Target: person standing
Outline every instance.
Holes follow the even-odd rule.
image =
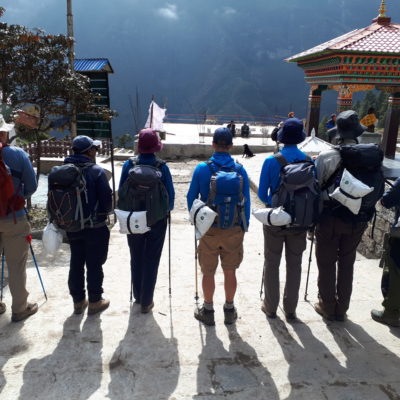
[[[232,147],[232,132],[227,128],[217,128],[213,136],[213,145],[214,153],[208,162],[200,163],[194,171],[187,196],[188,209],[190,210],[195,199],[199,198],[213,208],[214,201],[219,195],[219,174],[221,170],[221,176],[228,176],[238,184],[233,188],[228,188],[229,184],[225,186],[233,197],[241,199],[240,203],[230,204],[231,197],[226,201],[224,210],[230,210],[223,215],[217,214],[216,221],[206,234],[200,240],[198,250],[199,262],[203,276],[202,283],[204,298],[203,306],[195,310],[194,317],[206,325],[215,325],[213,300],[215,288],[215,273],[220,259],[224,275],[225,303],[223,307],[225,324],[233,324],[237,318],[237,311],[234,305],[234,299],[237,287],[236,270],[240,265],[243,259],[243,244],[244,234],[248,227],[250,216],[250,193],[248,175],[241,164],[235,163],[229,152]],[[214,207],[217,212],[219,207]]]
[[[38,311],[38,305],[27,301],[29,294],[26,288],[26,265],[29,249],[29,243],[27,238],[32,231],[24,209],[25,199],[29,198],[38,189],[34,170],[27,154],[20,148],[8,145],[8,133],[13,130],[14,125],[6,123],[2,115],[0,115],[0,180],[1,184],[0,193],[0,256],[4,254],[9,273],[9,286],[12,299],[12,321],[16,322],[24,320]],[[0,315],[6,311],[6,304],[0,301]]]
[[[85,222],[83,229],[73,232],[67,232],[71,253],[68,283],[70,294],[73,300],[75,314],[82,314],[88,306],[88,314],[94,314],[109,308],[110,300],[102,298],[103,288],[103,265],[107,259],[110,233],[106,223],[108,215],[112,210],[112,191],[109,185],[104,169],[96,164],[96,154],[102,142],[96,141],[87,136],[76,136],[72,142],[72,148],[73,154],[65,158],[64,164],[73,164],[82,170],[82,174],[86,183],[86,190],[80,194]],[[88,301],[85,294],[85,264],[86,266]]]
[[[233,139],[235,137],[236,133],[236,129],[235,124],[233,120],[231,120],[229,124],[228,123],[227,127],[230,131],[232,135]]]
[[[329,130],[335,127],[336,123],[336,114],[331,114],[330,119],[327,121],[326,126],[327,130]]]
[[[248,125],[247,126],[247,122],[244,122],[244,123],[241,128],[241,137],[244,138],[248,138],[249,136],[250,129]]]
[[[264,286],[265,296],[261,309],[269,318],[276,319],[280,296],[279,268],[283,250],[285,244],[286,264],[286,281],[283,298],[283,304],[286,320],[295,320],[301,276],[302,255],[306,247],[306,229],[298,230],[293,230],[264,225],[263,229],[264,237]],[[277,140],[284,145],[280,152],[265,159],[261,172],[258,193],[258,197],[268,208],[272,207],[272,195],[277,191],[280,184],[280,173],[282,166],[278,160],[277,155],[283,156],[287,163],[306,160],[308,156],[297,148],[297,144],[301,143],[305,138],[303,122],[296,118],[288,118],[277,133]]]
[[[328,320],[344,321],[349,307],[352,290],[353,274],[357,248],[369,221],[375,213],[375,204],[382,195],[384,183],[381,169],[383,154],[376,145],[361,145],[357,147],[357,139],[367,128],[360,124],[357,113],[352,110],[341,112],[337,117],[336,127],[329,131],[331,139],[338,144],[338,148],[322,152],[316,160],[317,177],[323,190],[324,208],[319,222],[316,227],[316,258],[319,272],[318,277],[319,302],[315,306],[315,311]],[[344,167],[358,179],[375,190],[362,200],[360,212],[356,215],[347,208],[329,197],[337,187]]]
[[[122,199],[123,193],[128,193],[130,189],[135,190],[131,184],[130,173],[134,166],[150,166],[157,169],[160,173],[160,189],[167,193],[164,197],[165,204],[158,205],[157,207],[165,211],[155,221],[151,223],[149,232],[141,234],[128,234],[127,238],[130,251],[131,261],[131,269],[132,287],[135,303],[140,304],[142,313],[147,313],[151,311],[154,306],[153,296],[157,279],[158,270],[166,233],[168,216],[174,207],[174,203],[175,193],[171,174],[168,165],[162,160],[156,157],[155,153],[161,151],[162,147],[162,143],[156,131],[150,128],[140,130],[138,142],[138,147],[139,157],[124,162],[119,185],[119,206],[123,200],[125,204],[129,195]],[[147,210],[148,219],[152,212],[158,210]],[[144,204],[142,209],[132,211],[139,211],[146,210],[146,204]]]

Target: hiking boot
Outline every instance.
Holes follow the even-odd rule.
[[[297,320],[297,316],[295,312],[285,312],[285,317],[287,321],[292,322],[296,320]]]
[[[236,308],[234,307],[229,309],[224,307],[223,309],[224,313],[224,323],[228,325],[235,323],[238,317]]]
[[[82,300],[78,302],[74,302],[74,314],[76,314],[78,315],[83,313],[87,307],[88,305],[88,301],[85,299]]]
[[[314,307],[315,311],[325,319],[329,321],[333,321],[335,320],[335,316],[334,314],[330,314],[326,313],[323,307],[320,303],[315,303]]]
[[[2,302],[0,302],[0,315],[4,313],[5,313],[6,309],[6,304]]]
[[[198,320],[206,325],[210,326],[214,326],[215,325],[214,314],[214,310],[208,310],[204,308],[204,306],[200,308],[196,308],[194,312],[194,317]]]
[[[275,319],[277,316],[276,312],[272,312],[268,311],[264,302],[263,302],[261,306],[261,310],[265,313],[267,317],[271,319]]]
[[[339,322],[345,322],[347,319],[347,314],[345,313],[343,314],[336,314],[335,316],[335,320]]]
[[[11,318],[12,322],[17,322],[25,320],[25,319],[34,314],[38,311],[38,304],[36,303],[28,303],[26,309],[23,311],[19,313],[12,313],[12,317]]]
[[[110,300],[106,299],[100,299],[99,301],[95,302],[89,302],[88,310],[88,314],[91,315],[101,312],[108,308],[110,303]]]
[[[373,310],[371,312],[371,316],[373,320],[380,323],[388,325],[394,327],[400,327],[400,319],[398,318],[385,315],[385,311]]]
[[[154,306],[154,302],[153,302],[147,306],[141,306],[141,313],[145,313],[144,314],[148,313],[152,310]]]

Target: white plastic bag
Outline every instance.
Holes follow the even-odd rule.
[[[46,252],[51,255],[55,255],[60,247],[62,243],[63,239],[63,235],[62,234],[56,226],[52,223],[48,223],[45,228],[43,232],[42,239],[43,246]]]
[[[264,225],[271,226],[282,226],[289,225],[292,221],[292,217],[285,211],[282,206],[277,208],[272,208],[254,209],[252,212],[256,219],[263,223]]]
[[[217,215],[217,213],[204,204],[205,203],[198,199],[195,199],[192,205],[190,212],[190,219],[191,223],[195,225],[196,229],[196,239],[200,239],[209,229],[212,225]]]
[[[130,211],[126,211],[115,209],[115,212],[119,223],[120,229],[119,233],[126,234],[142,234],[151,230],[147,225],[147,219],[146,215],[147,211],[135,211],[137,212]]]
[[[375,189],[366,185],[362,182],[353,176],[349,171],[345,169],[341,179],[340,186],[329,196],[336,200],[349,209],[352,213],[356,215],[359,213],[363,197],[372,192]]]

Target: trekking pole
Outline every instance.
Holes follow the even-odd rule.
[[[260,295],[260,299],[262,298],[263,290],[265,275],[265,264],[263,267],[262,278],[261,282]]]
[[[45,297],[46,301],[48,300],[47,296],[43,283],[39,268],[35,255],[33,249],[31,242],[32,240],[32,235],[28,235],[27,237],[26,235],[26,240],[28,241],[33,260],[36,268],[41,286]]]
[[[196,303],[197,303],[199,299],[198,292],[198,272],[197,274],[198,265],[197,267],[198,261],[198,253],[197,244],[196,233],[196,229],[194,229],[195,237],[194,235],[195,241],[195,297]]]
[[[0,301],[4,300],[3,299],[3,293],[4,275],[5,257],[4,253],[4,249],[2,250],[1,271],[1,280],[0,297]]]
[[[304,296],[304,300],[308,302],[307,298],[308,292],[307,294],[308,289],[309,279],[311,262],[312,260],[312,253],[314,241],[315,235],[315,226],[312,231],[312,235],[310,251],[309,258],[308,268],[306,284],[305,292]]]
[[[171,296],[171,214],[169,211],[168,216],[168,223],[169,241],[169,296]]]

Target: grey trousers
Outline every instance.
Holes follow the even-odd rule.
[[[280,292],[279,267],[283,250],[283,246],[285,243],[286,273],[286,280],[283,298],[283,308],[286,313],[294,313],[298,302],[301,277],[301,271],[302,257],[303,253],[306,248],[306,231],[290,231],[275,227],[263,226],[264,237],[264,285],[265,295],[264,302],[266,307],[269,312],[276,312],[279,304]]]

